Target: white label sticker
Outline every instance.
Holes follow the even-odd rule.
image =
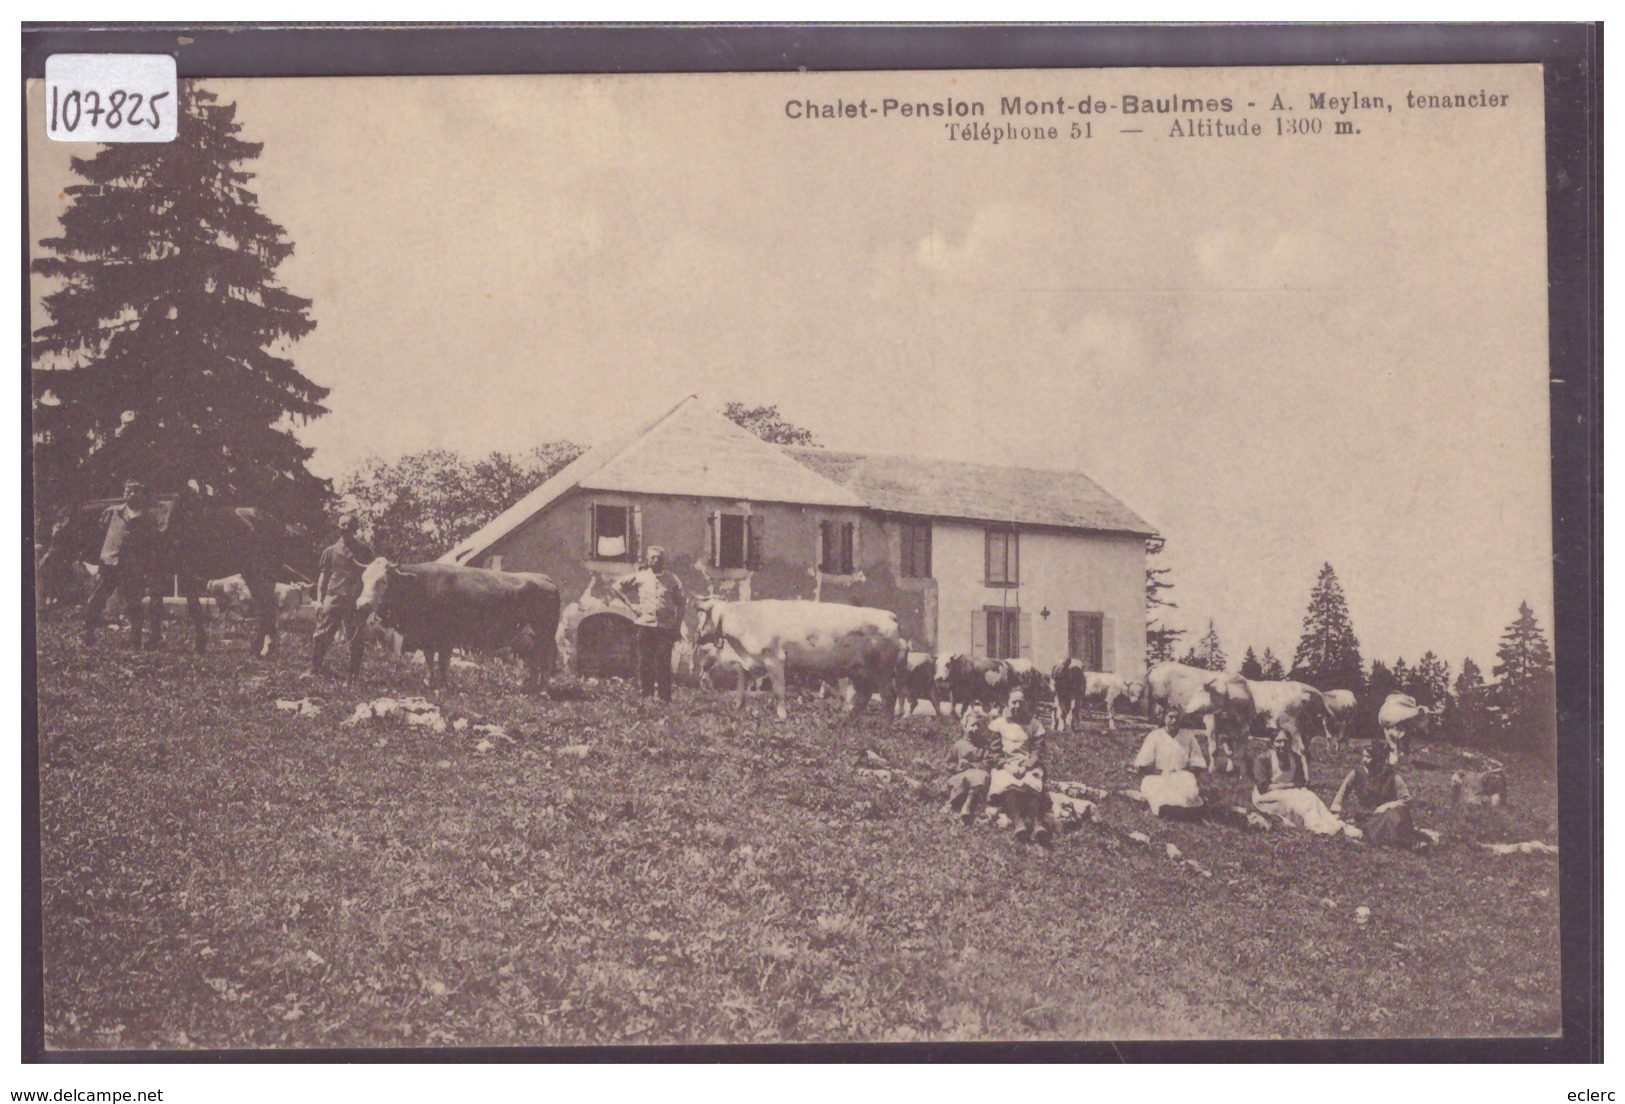
[[[56,54],[46,58],[44,107],[47,136],[56,141],[112,143],[174,141],[177,131],[177,75],[175,58],[165,55],[115,54]]]

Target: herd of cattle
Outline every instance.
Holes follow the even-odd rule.
[[[1119,705],[1139,706],[1152,718],[1173,707],[1205,726],[1211,751],[1249,733],[1286,732],[1303,752],[1318,738],[1340,745],[1360,704],[1349,690],[1321,691],[1301,681],[1255,679],[1168,662],[1156,664],[1140,680],[1091,670],[1072,658],[1045,673],[1027,659],[997,659],[959,654],[937,655],[909,648],[893,612],[875,608],[800,600],[731,601],[707,594],[694,602],[700,623],[687,659],[703,686],[734,688],[736,708],[743,705],[747,688],[765,684],[775,696],[778,716],[786,718],[786,681],[799,676],[821,686],[846,683],[849,713],[861,713],[870,697],[879,695],[887,713],[914,711],[928,701],[934,713],[1000,708],[1017,687],[1036,702],[1051,703],[1056,723],[1072,729],[1086,707],[1105,712],[1108,728],[1115,728]],[[396,565],[381,557],[365,567],[358,607],[395,634],[400,651],[424,653],[430,685],[444,685],[453,649],[510,650],[526,664],[529,685],[538,686],[555,664],[561,627],[559,590],[544,574],[494,571],[435,563]],[[1433,713],[1408,694],[1389,694],[1376,718],[1397,759],[1409,737]],[[241,575],[210,581],[205,590],[222,612],[249,606],[252,597]],[[277,584],[277,609],[290,613],[310,598],[311,585]]]

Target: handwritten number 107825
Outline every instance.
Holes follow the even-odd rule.
[[[60,128],[72,133],[77,130],[81,122],[87,119],[93,128],[104,124],[109,128],[150,126],[156,131],[161,125],[159,102],[170,95],[166,92],[147,97],[141,93],[112,90],[104,97],[97,91],[71,91],[64,95],[54,85],[51,91],[50,131],[54,133]]]

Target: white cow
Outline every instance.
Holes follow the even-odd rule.
[[[1352,691],[1345,689],[1337,689],[1324,692],[1323,696],[1329,713],[1327,728],[1328,741],[1334,746],[1341,747],[1346,737],[1347,727],[1354,716],[1358,706],[1357,698]]]
[[[1285,732],[1291,737],[1293,750],[1304,757],[1306,769],[1309,763],[1311,740],[1326,731],[1329,709],[1321,692],[1308,684],[1287,680],[1251,680],[1238,675],[1230,675],[1214,681],[1186,701],[1184,708],[1185,713],[1210,717],[1223,713],[1240,720],[1244,736],[1256,722],[1269,732]]]
[[[849,715],[861,711],[871,694],[880,692],[889,718],[896,702],[898,682],[905,672],[907,651],[894,613],[881,609],[797,600],[727,601],[708,595],[694,601],[701,620],[696,639],[730,649],[748,675],[765,671],[772,681],[779,719],[786,719],[785,680],[787,671],[802,672],[826,680],[850,678],[854,693],[848,707]],[[743,707],[745,687],[742,680],[735,694],[735,709]]]
[[[1120,698],[1131,704],[1139,704],[1144,688],[1141,683],[1125,680],[1121,675],[1111,672],[1085,672],[1082,698],[1085,703],[1099,703],[1106,711],[1109,730],[1115,730],[1115,704]]]
[[[1227,708],[1227,697],[1223,688],[1229,674],[1167,661],[1153,666],[1146,674],[1144,691],[1148,718],[1160,722],[1167,708],[1178,708],[1189,713],[1192,701],[1205,691],[1211,690],[1212,707],[1201,713],[1207,737],[1209,763],[1216,763],[1219,740],[1219,717],[1227,714],[1245,737],[1250,714],[1240,715]]]
[[[1388,695],[1378,713],[1378,721],[1390,750],[1390,761],[1397,765],[1414,732],[1426,727],[1428,718],[1439,713],[1441,709],[1422,707],[1412,695],[1394,692]]]

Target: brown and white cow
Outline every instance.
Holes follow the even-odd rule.
[[[1120,699],[1136,705],[1143,692],[1143,684],[1126,680],[1117,673],[1087,671],[1080,660],[1072,657],[1056,667],[1052,673],[1059,723],[1069,729],[1073,728],[1076,719],[1087,705],[1095,704],[1106,712],[1109,730],[1115,730],[1115,706]]]
[[[787,672],[803,673],[828,681],[846,677],[852,683],[853,695],[847,706],[849,716],[861,711],[872,693],[880,693],[888,718],[893,712],[907,653],[894,613],[882,609],[800,600],[728,601],[708,595],[694,601],[701,618],[696,640],[730,648],[748,676],[764,672],[771,678],[779,719],[786,719],[785,686]],[[745,687],[742,682],[735,694],[735,709],[743,707]]]
[[[357,609],[377,615],[382,624],[402,635],[405,650],[424,652],[429,686],[445,685],[454,647],[487,652],[509,648],[525,662],[528,688],[541,688],[556,659],[555,639],[561,608],[558,587],[542,574],[494,571],[437,563],[422,563],[398,566],[380,556],[364,569]]]
[[[983,657],[976,657],[959,654],[944,654],[937,658],[937,679],[940,693],[945,689],[949,698],[951,712],[958,714],[974,704],[992,710],[1002,708],[1012,686],[1011,672],[1004,661]]]
[[[920,701],[929,701],[936,716],[941,716],[942,710],[937,688],[937,658],[930,653],[921,651],[908,651],[906,657],[904,674],[901,687],[902,716],[912,715]]]
[[[252,597],[247,582],[241,574],[237,574],[207,581],[205,588],[205,595],[213,599],[216,612],[221,615],[234,614],[241,617],[252,611]]]

